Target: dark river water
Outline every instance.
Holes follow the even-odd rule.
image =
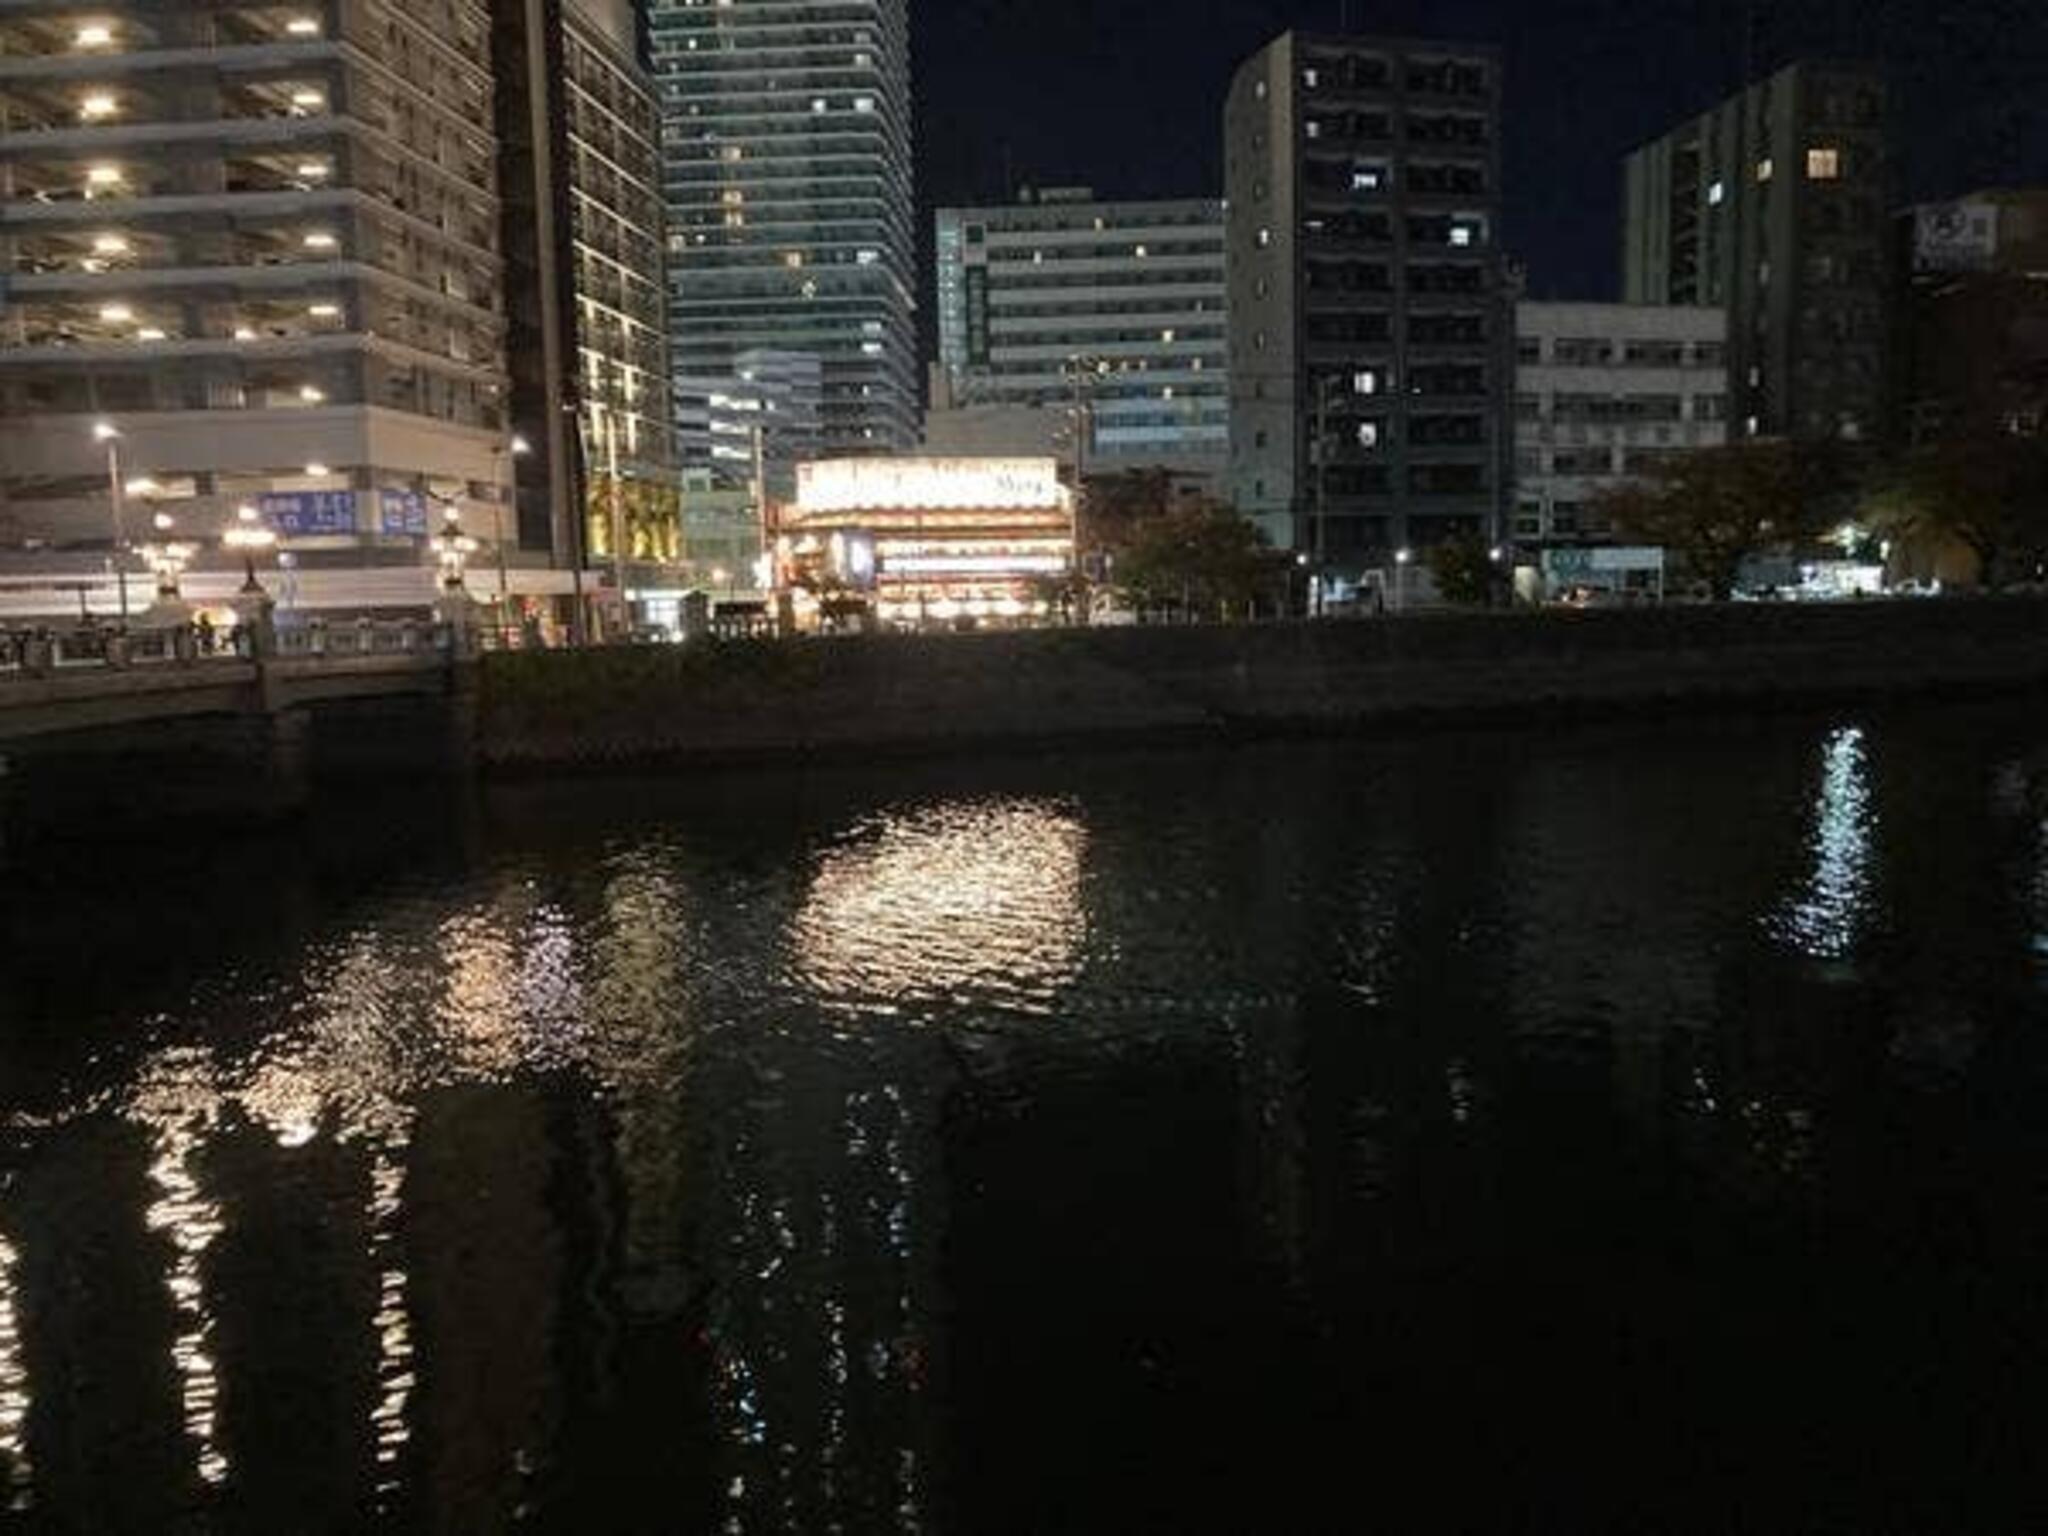
[[[356,786],[292,830],[46,849],[0,895],[0,1500],[22,1528],[77,1531],[798,1532],[1533,1530],[1916,1531],[2039,1527],[2048,1330],[2048,727],[2034,702],[1981,708],[666,780],[581,780],[459,798],[423,785]]]

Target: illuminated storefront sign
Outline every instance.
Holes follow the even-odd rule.
[[[1065,555],[978,555],[966,554],[950,555],[892,556],[884,553],[883,572],[887,577],[966,575],[1017,576],[1065,573],[1069,563]]]
[[[1056,508],[1065,505],[1056,462],[1051,459],[956,459],[951,458],[834,460],[799,466],[797,507],[800,515],[873,509]]]
[[[352,490],[268,493],[257,496],[256,502],[259,513],[282,537],[353,535],[356,531],[356,496]]]

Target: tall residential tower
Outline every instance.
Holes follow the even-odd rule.
[[[822,361],[824,447],[836,453],[884,453],[915,443],[918,417],[917,344],[914,323],[915,252],[908,0],[648,0],[648,16],[663,125],[663,186],[668,218],[671,351],[677,379],[731,376],[739,354],[761,349],[816,354]]]
[[[1512,363],[1511,324],[1500,255],[1499,59],[1491,50],[1463,44],[1286,33],[1239,68],[1225,114],[1231,392],[1230,477],[1234,503],[1281,544],[1318,553],[1340,573],[1384,564],[1397,550],[1460,532],[1497,537],[1504,518],[1509,462],[1506,411]]]
[[[12,6],[0,10],[0,543],[51,560],[130,542],[158,518],[200,544],[214,538],[244,504],[261,505],[288,543],[356,565],[418,564],[431,504],[456,507],[479,534],[491,532],[509,433],[490,7],[478,0],[298,0],[285,4],[170,5],[111,0],[90,7]],[[112,527],[106,456],[96,426],[145,505],[129,506],[130,529]]]
[[[1625,164],[1623,269],[1628,303],[1725,307],[1727,312],[1735,427],[1746,435],[1859,438],[1875,431],[1885,403],[1887,213],[1890,179],[1886,150],[1884,82],[1873,68],[1795,63],[1630,154]]]

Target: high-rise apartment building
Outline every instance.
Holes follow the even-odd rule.
[[[1223,207],[1216,199],[1131,202],[1101,201],[1079,187],[1028,194],[1013,206],[939,209],[935,218],[940,366],[949,408],[969,413],[1018,412],[1028,433],[1049,417],[1069,421],[1078,392],[1085,410],[1088,460],[1097,468],[1161,466],[1218,471],[1227,452],[1229,397],[1227,374]]]
[[[114,0],[88,7],[10,7],[0,13],[0,540],[17,551],[101,552],[115,543],[105,437],[134,490],[127,534],[140,539],[157,516],[202,543],[253,502],[305,556],[363,564],[416,562],[436,506],[454,506],[482,537],[491,534],[512,422],[507,399],[490,7],[479,0],[296,0],[283,4],[167,5]]]
[[[652,86],[641,59],[632,0],[497,0],[496,53],[512,412],[529,449],[516,460],[523,543],[546,545],[550,536],[616,571],[615,541],[633,566],[673,563],[680,540],[679,477],[668,368],[657,118]],[[565,509],[552,532],[548,513]]]
[[[1884,80],[1869,66],[1792,64],[1629,155],[1624,174],[1624,298],[1631,303],[1726,307],[1737,431],[1751,435],[1858,438],[1876,432],[1885,399],[1887,206],[1891,179],[1886,149]]]
[[[616,530],[639,560],[672,555],[677,537],[655,108],[628,0],[308,0],[304,5],[172,7],[131,3],[0,18],[0,376],[0,541],[45,566],[107,561],[108,546],[145,539],[159,517],[203,552],[245,506],[257,509],[306,571],[429,565],[428,538],[450,513],[481,543],[474,584],[557,598],[574,589],[566,565],[607,553]],[[614,463],[631,494],[616,499],[598,489]],[[372,601],[372,587],[329,586],[336,601]]]
[[[1498,247],[1500,61],[1490,49],[1448,43],[1286,33],[1239,68],[1225,111],[1231,401],[1230,480],[1234,502],[1281,544],[1320,552],[1339,571],[1386,563],[1398,549],[1462,531],[1497,534],[1505,511],[1511,326]]]
[[[817,354],[824,367],[823,425],[827,448],[837,453],[888,452],[908,446],[917,438],[918,393],[914,301],[915,253],[908,0],[648,0],[648,17],[663,127],[663,186],[668,218],[671,349],[678,379],[730,376],[739,353],[759,349]]]
[[[788,503],[796,497],[798,465],[822,457],[821,406],[824,380],[820,360],[812,355],[761,350],[742,353],[735,361],[733,374],[722,378],[676,380],[674,395],[679,442],[685,470],[694,481],[721,487],[753,489],[758,475],[771,502]]]

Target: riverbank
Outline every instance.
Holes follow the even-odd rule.
[[[1453,614],[1340,623],[888,636],[695,647],[488,655],[480,666],[477,759],[488,771],[515,773],[639,764],[707,764],[992,748],[1051,742],[1238,739],[1345,733],[1412,723],[1614,715],[1657,708],[1759,707],[2029,687],[2048,682],[2048,604],[2032,598],[1819,605],[1660,608],[1635,611]]]

